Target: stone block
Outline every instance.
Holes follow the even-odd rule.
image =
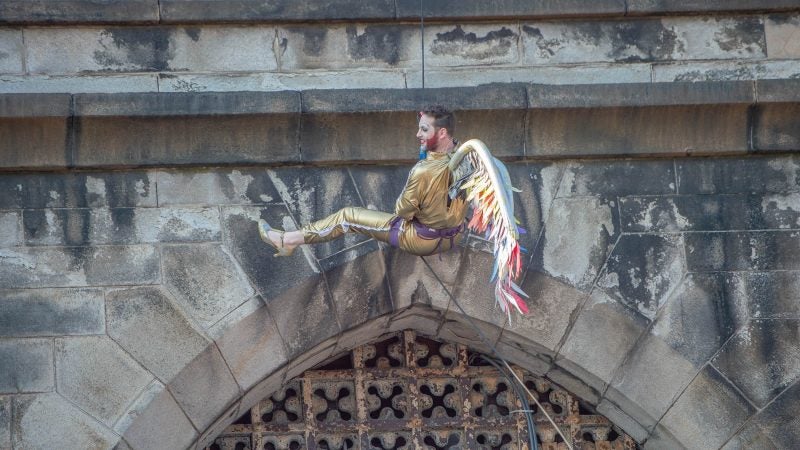
[[[140,23],[150,23],[158,21],[158,0],[152,0],[51,0],[9,0],[0,5],[0,23],[23,23],[27,24],[36,23],[42,24],[88,22],[94,23],[113,22]]]
[[[503,24],[474,24],[434,25],[425,27],[426,65],[433,67],[447,67],[460,66],[513,64],[519,61],[520,32],[517,23],[507,23]]]
[[[632,15],[674,13],[689,12],[696,13],[707,12],[764,11],[789,9],[797,5],[791,0],[777,0],[766,3],[760,0],[658,0],[627,0],[627,13]]]
[[[283,203],[265,170],[243,168],[232,170],[164,170],[157,173],[159,189],[159,206],[192,205],[245,205]]]
[[[796,177],[796,171],[800,169],[800,165],[796,159],[790,156],[772,156],[757,158],[727,158],[715,159],[689,158],[676,160],[677,194],[704,194],[767,193],[786,194],[790,192],[796,192],[800,190],[800,179]]]
[[[5,94],[0,97],[0,134],[3,138],[0,148],[0,168],[15,168],[29,167],[43,168],[66,167],[71,161],[67,145],[69,133],[69,110],[71,102],[70,96],[66,94]]]
[[[495,344],[498,351],[508,362],[519,366],[537,376],[543,376],[553,368],[553,363],[546,350],[545,353],[538,353],[536,350],[538,346],[522,338],[517,335],[512,338],[512,334],[504,330],[499,341]]]
[[[784,391],[771,403],[750,421],[763,432],[759,436],[761,442],[767,441],[780,448],[791,448],[800,442],[800,383],[796,383]],[[743,431],[749,428],[745,427]],[[752,446],[748,448],[757,448]]]
[[[33,246],[38,245],[62,245],[77,246],[91,244],[123,244],[221,241],[219,211],[215,208],[115,208],[113,209],[65,209],[27,210],[23,212],[23,220],[26,244]]]
[[[587,196],[597,196],[605,198],[630,195],[660,195],[676,193],[675,173],[672,161],[629,161],[587,161],[569,164],[565,169],[558,191],[558,197]]]
[[[306,371],[318,366],[324,362],[331,359],[337,347],[338,337],[332,337],[323,341],[312,347],[308,348],[306,352],[293,358],[286,366],[283,384],[287,383],[291,380],[301,376]]]
[[[411,329],[428,336],[435,336],[442,320],[444,312],[442,311],[423,306],[412,306],[390,316],[388,326],[386,332],[396,332]]]
[[[339,354],[352,351],[353,349],[366,343],[371,342],[386,334],[391,317],[388,313],[375,319],[363,322],[362,324],[349,329],[345,329],[342,333],[336,340],[336,347],[332,354]]]
[[[257,207],[224,207],[222,211],[224,243],[235,258],[255,289],[267,299],[277,296],[312,274],[320,272],[317,263],[310,249],[304,246],[299,248],[291,258],[273,258],[274,250],[260,240],[257,228],[257,221],[261,216],[273,227],[289,230],[297,229],[285,206],[268,206],[262,209]]]
[[[521,246],[530,253],[535,249],[545,223],[549,220],[552,203],[558,187],[559,178],[562,172],[562,167],[558,164],[550,162],[538,162],[529,164],[507,164],[512,185],[522,191],[516,194],[514,199],[515,217],[521,221],[521,225],[525,230],[525,234],[520,234],[518,240]]]
[[[751,272],[744,275],[747,289],[746,294],[749,300],[749,312],[752,318],[763,318],[800,319],[800,304],[797,300],[800,289],[800,279],[795,271],[782,272],[772,271],[768,272]]]
[[[22,290],[0,290],[0,336],[21,337],[100,334],[105,333],[105,309],[103,291],[99,289],[26,289]]]
[[[685,446],[696,446],[700,448],[720,448],[755,410],[712,366],[706,366],[681,395],[659,423]]]
[[[495,283],[491,281],[494,260],[493,255],[484,252],[467,250],[463,252],[461,263],[458,271],[455,275],[455,282],[451,292],[459,305],[451,301],[447,311],[454,313],[458,316],[465,314],[476,320],[486,322],[502,328],[506,322],[508,316],[518,314],[515,308],[509,314],[501,310],[495,299]],[[428,256],[427,261],[431,263],[434,258]]]
[[[11,434],[12,412],[12,405],[13,397],[9,396],[0,396],[0,449],[11,450]]]
[[[388,247],[388,244],[381,244],[376,240],[367,240],[323,259],[319,260],[319,265],[322,271],[326,273],[339,267],[353,262],[366,255],[377,252],[382,248]]]
[[[797,91],[800,86],[800,81],[796,76],[791,79],[784,79],[762,80],[756,81],[756,88],[759,103],[797,103],[800,99],[800,95]]]
[[[170,30],[170,48],[173,53],[167,57],[167,71],[224,72],[271,71],[277,69],[275,50],[276,29],[271,26],[258,25],[254,26],[226,26],[179,27]],[[128,32],[128,29],[120,29],[116,32]],[[114,30],[109,30],[113,37]]]
[[[441,254],[442,260],[438,256],[425,259],[431,267],[430,269],[421,258],[391,247],[386,250],[386,269],[395,310],[399,310],[414,305],[425,305],[441,311],[447,311],[450,300],[447,291],[451,293],[455,292],[463,256],[465,251],[458,246],[445,253]]]
[[[220,245],[196,245],[187,246],[167,246],[162,249],[162,256],[164,260],[163,274],[164,278],[163,283],[181,309],[198,323],[206,330],[233,310],[255,294],[247,278],[228,251]]]
[[[406,69],[344,70],[319,70],[312,71],[249,73],[199,74],[165,73],[159,74],[159,92],[207,92],[242,91],[302,91],[314,89],[340,89],[355,86],[366,89],[402,89],[406,87]],[[0,90],[2,90],[2,77],[0,77]]]
[[[110,428],[114,426],[116,422],[125,412],[128,406],[153,379],[153,375],[144,369],[114,342],[104,336],[93,337],[58,338],[55,342],[56,386],[59,393]]]
[[[752,417],[748,421],[720,450],[742,450],[754,448],[765,449],[775,448],[775,445],[756,423],[756,418],[760,416],[757,414]]]
[[[396,201],[405,186],[412,165],[386,166],[359,166],[355,165],[348,168],[350,174],[360,197],[365,207],[369,209],[394,213]]]
[[[684,244],[682,236],[670,235],[650,235],[646,234],[632,235],[624,234],[618,241],[597,281],[598,288],[602,289],[606,294],[650,320],[654,318],[659,310],[668,300],[675,287],[679,285],[687,267],[687,263],[684,258]]]
[[[246,391],[270,374],[274,372],[288,361],[284,344],[277,327],[267,308],[262,306],[243,318],[219,337],[216,341],[220,351],[228,364],[233,375],[240,386]]]
[[[165,390],[165,386],[157,380],[154,380],[144,388],[128,406],[124,413],[116,423],[113,430],[119,434],[123,434],[130,426],[141,414],[153,400]]]
[[[388,282],[383,254],[377,250],[337,267],[325,271],[325,275],[339,319],[341,325],[344,331],[354,327],[393,311],[392,298]]]
[[[748,105],[738,104],[734,105],[678,106],[648,107],[641,108],[625,107],[579,109],[532,109],[527,117],[526,155],[539,157],[601,155],[660,154],[705,154],[743,152],[749,150],[748,129]]]
[[[79,166],[176,164],[282,162],[299,160],[296,131],[299,126],[299,99],[297,93],[288,92],[228,93],[153,93],[131,94],[79,94],[75,96],[76,115],[80,132],[76,139],[75,164]]]
[[[103,246],[97,247],[36,248],[0,249],[0,278],[6,281],[6,288],[72,287],[83,286],[110,285],[150,284],[158,282],[160,269],[157,249],[151,246]]]
[[[22,30],[18,29],[6,28],[0,31],[0,73],[6,74],[23,73],[22,53],[23,47],[23,43]]]
[[[642,426],[639,422],[617,406],[605,399],[598,404],[597,408],[598,412],[613,422],[613,423],[621,428],[638,442],[642,442],[649,436],[649,431]]]
[[[555,367],[546,374],[547,378],[566,390],[592,405],[598,405],[601,395],[596,389],[590,386],[570,372],[558,367]]]
[[[753,319],[749,325],[738,332],[720,351],[712,361],[715,367],[760,408],[765,406],[778,394],[800,378],[800,325],[797,320],[775,319]]]
[[[274,1],[267,4],[257,0],[235,0],[228,3],[225,8],[220,8],[216,0],[163,0],[160,4],[160,17],[165,22],[259,21],[318,21],[342,19],[351,20],[385,18],[395,18],[395,4],[389,0],[378,0],[365,4],[352,0],[339,0],[329,1],[317,0],[299,3],[289,0]]]
[[[157,288],[147,287],[114,290],[107,294],[106,308],[108,335],[113,339],[146,368],[157,376],[162,382],[167,383],[191,361],[206,348],[209,342],[193,328],[187,320],[171,303],[165,293]]]
[[[19,396],[14,399],[14,414],[12,426],[13,431],[12,441],[13,447],[35,450],[41,450],[57,448],[86,449],[98,450],[110,448],[120,439],[117,435],[55,393],[26,396]],[[43,426],[47,431],[43,433]]]
[[[88,207],[93,208],[146,207],[156,206],[156,180],[153,173],[133,170],[121,172],[53,174],[49,173],[11,174],[0,177],[0,208],[7,209],[76,208]]]
[[[104,93],[127,92],[159,92],[158,79],[157,74],[126,74],[120,75],[106,74],[94,76],[90,75],[0,75],[0,93]]]
[[[693,17],[665,18],[582,22],[534,22],[522,24],[523,62],[528,65],[603,62],[645,62],[665,60],[700,59],[731,59],[762,58],[767,55],[763,20],[759,17],[742,17],[738,18],[722,17],[699,20]]]
[[[182,369],[169,384],[169,390],[173,395],[178,404],[192,422],[197,430],[204,430],[214,422],[220,411],[224,410],[234,402],[239,397],[240,389],[233,376],[230,369],[216,345],[211,345],[191,362]]]
[[[167,389],[165,389],[153,399],[130,426],[125,433],[123,437],[133,450],[144,450],[160,448],[169,449],[187,448],[194,442],[198,434],[185,414]]]
[[[4,361],[4,365],[0,365],[0,393],[45,392],[54,390],[53,343],[51,339],[2,339],[0,343],[0,360]]]
[[[644,448],[646,450],[670,450],[680,448],[684,448],[687,446],[678,440],[668,431],[663,426],[659,425],[652,432],[645,443]]]
[[[546,274],[561,280],[568,285],[584,291],[590,289],[620,233],[616,202],[594,197],[571,197],[569,198],[557,198],[552,202],[547,222],[545,224],[541,243],[534,253],[534,267],[541,270]]]
[[[800,112],[800,104],[796,103],[786,104],[767,104],[759,105],[755,108],[753,121],[754,125],[752,146],[754,150],[767,151],[782,151],[796,149],[800,143],[800,127],[794,119]]]
[[[612,381],[614,372],[642,334],[647,326],[647,320],[639,314],[628,309],[599,290],[594,290],[577,317],[564,343],[560,349],[557,364],[573,374],[594,389],[602,391],[606,385]]]
[[[419,27],[415,25],[385,24],[386,23],[333,25],[327,23],[314,25],[291,26],[279,28],[277,32],[278,39],[281,39],[280,66],[281,71],[293,71],[311,69],[397,68],[408,68],[419,67],[421,63],[421,48]]]
[[[472,67],[436,68],[426,69],[424,75],[426,88],[436,88],[460,86],[477,86],[492,83],[527,83],[579,85],[608,83],[612,80],[617,83],[651,83],[651,64],[638,64],[634,63],[622,65],[621,64],[596,64],[565,67],[559,66],[495,67],[484,67],[478,72]],[[407,78],[409,87],[420,87],[422,82],[422,72],[409,72]]]
[[[19,245],[22,243],[21,212],[8,211],[6,212],[0,212],[0,247],[11,247]]]
[[[689,82],[712,81],[755,80],[786,79],[798,76],[800,69],[795,61],[791,60],[772,61],[768,60],[719,60],[707,62],[701,61],[662,63],[654,64],[652,68],[653,82]]]
[[[193,450],[203,450],[214,443],[214,439],[224,432],[228,426],[229,426],[241,416],[240,412],[244,412],[240,409],[241,403],[237,402],[226,410],[215,422],[205,429],[194,445]]]
[[[213,325],[207,331],[208,336],[216,341],[222,337],[224,333],[233,328],[242,320],[252,314],[257,310],[265,305],[263,299],[259,296],[254,296],[238,306]]]
[[[795,257],[800,249],[800,232],[794,231],[753,231],[749,232],[695,233],[687,234],[685,238],[686,248],[687,268],[691,271],[744,270],[795,270],[800,268],[800,261]]]
[[[347,206],[362,207],[361,202],[354,184],[347,170],[342,168],[315,168],[305,167],[272,170],[268,171],[270,177],[278,191],[281,198],[298,224],[305,225],[324,218]],[[342,238],[330,242],[309,246],[310,251],[319,259],[330,256],[367,239],[364,235],[349,233]]]
[[[240,402],[240,411],[244,412],[250,409],[263,399],[270,396],[278,390],[284,383],[284,381],[290,381],[284,378],[286,372],[285,367],[274,372],[256,385],[252,387],[249,391],[245,393]]]
[[[279,332],[285,342],[288,358],[293,359],[311,349],[327,339],[339,333],[340,329],[336,316],[336,308],[324,281],[321,276],[314,275],[294,283],[294,287],[278,296],[267,300],[267,307],[270,314],[274,319]],[[302,317],[302,322],[297,321]]]
[[[431,0],[421,4],[414,0],[398,0],[397,5],[397,13],[399,18],[414,18],[422,16],[427,19],[449,18],[468,18],[483,19],[487,17],[514,19],[519,17],[580,16],[622,14],[624,10],[624,2],[617,0],[605,0],[593,2],[589,4],[580,1],[570,0],[564,0],[552,2],[532,2],[521,0],[508,0],[490,3],[474,0]]]
[[[567,284],[539,272],[529,271],[521,287],[531,298],[525,300],[531,312],[526,315],[514,315],[504,330],[503,337],[510,332],[522,339],[527,343],[534,343],[549,352],[555,352],[564,336],[569,325],[571,317],[587,298],[587,294]]]
[[[767,17],[765,21],[765,30],[766,36],[767,54],[769,58],[774,59],[786,58],[787,59],[796,59],[800,58],[800,18],[796,15],[780,15],[776,14]]]

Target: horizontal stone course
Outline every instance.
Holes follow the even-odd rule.
[[[0,367],[0,393],[48,392],[55,389],[53,354],[53,339],[30,338],[28,339],[0,339],[0,359],[4,362]]]
[[[105,317],[103,291],[99,289],[27,289],[23,290],[0,290],[0,337],[24,337],[103,334],[105,330]]]
[[[37,23],[41,24],[64,23],[76,23],[87,22],[91,23],[106,22],[141,23],[156,22],[159,18],[159,11],[158,0],[10,0],[6,0],[0,6],[0,23]]]
[[[685,235],[687,267],[689,271],[748,270],[793,270],[800,269],[800,261],[796,256],[800,248],[800,231],[753,231],[750,232],[690,233]]]

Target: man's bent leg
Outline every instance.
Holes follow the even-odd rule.
[[[345,207],[331,215],[301,228],[306,244],[327,242],[337,238],[348,232],[354,232],[368,236],[384,242],[388,242],[390,223],[395,216],[389,213],[357,207]]]

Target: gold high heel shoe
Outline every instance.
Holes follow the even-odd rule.
[[[280,257],[291,256],[296,247],[288,249],[284,246],[284,231],[273,229],[264,219],[259,219],[258,224],[259,235],[262,240],[263,241],[272,247],[278,252],[273,255],[275,257]],[[272,231],[279,233],[281,241],[280,247],[277,246],[269,239],[268,232]]]

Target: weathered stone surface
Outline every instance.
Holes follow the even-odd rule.
[[[0,393],[39,392],[46,392],[54,389],[53,343],[51,339],[2,339],[0,343],[0,360],[5,361],[0,367]]]
[[[421,3],[414,0],[397,0],[397,13],[400,18],[415,18],[421,15],[426,18],[475,18],[496,17],[511,18],[537,16],[576,16],[618,14],[624,13],[624,2],[619,0],[605,0],[593,2],[589,4],[580,1],[564,0],[553,2],[535,2],[515,0],[505,0],[501,2],[485,2],[477,0],[433,0]]]
[[[661,63],[653,64],[652,71],[652,80],[656,82],[690,82],[713,81],[753,80],[783,79],[796,78],[800,73],[800,68],[794,60],[781,60],[777,61],[763,60],[747,60],[743,61],[731,60],[718,60],[708,62],[700,61]]]
[[[759,103],[797,103],[800,99],[800,95],[797,91],[800,86],[800,79],[796,79],[799,77],[793,77],[795,79],[783,80],[778,79],[772,80],[760,80],[756,82],[756,87]]]
[[[106,308],[108,335],[164,383],[169,382],[177,373],[207,347],[208,341],[195,330],[187,320],[169,301],[166,295],[157,288],[144,287],[117,290],[107,293]]]
[[[526,164],[508,164],[507,166],[512,185],[522,191],[516,194],[514,199],[515,217],[521,221],[521,226],[525,229],[525,233],[519,235],[519,242],[522,247],[531,252],[535,249],[543,227],[550,218],[551,209],[563,168],[560,164],[549,162]]]
[[[726,17],[699,20],[690,17],[676,18],[654,19],[628,19],[624,21],[558,22],[527,23],[522,25],[523,61],[527,64],[547,64],[614,61],[619,62],[652,61],[682,59],[731,59],[760,58],[766,56],[766,46],[763,20],[759,17],[730,18]]]
[[[796,59],[800,58],[800,18],[796,15],[771,15],[765,21],[765,26],[767,50],[768,57],[773,59],[784,58]]]
[[[19,337],[100,334],[105,333],[105,308],[102,289],[26,289],[24,290],[0,290],[0,336]]]
[[[336,316],[336,310],[325,284],[320,276],[314,275],[295,283],[293,288],[275,298],[267,299],[267,307],[277,326],[278,330],[286,345],[287,355],[290,359],[295,357],[338,333],[340,329]],[[294,320],[299,317],[305,317],[301,324]]]
[[[716,368],[740,389],[750,399],[759,407],[763,407],[779,393],[796,381],[800,376],[800,325],[797,320],[770,319],[758,319],[752,321],[749,326],[741,330],[732,338],[712,361]]]
[[[686,444],[682,443],[673,436],[663,425],[659,425],[653,430],[644,446],[645,450],[668,450],[686,447]]]
[[[601,390],[611,381],[615,370],[645,329],[648,321],[640,315],[626,308],[599,290],[594,290],[576,319],[559,353],[557,364],[571,372],[594,389]]]
[[[661,307],[665,304],[674,288],[679,284],[688,264],[684,259],[684,245],[682,236],[670,235],[643,235],[623,235],[616,244],[604,268],[597,281],[597,286],[608,295],[628,307],[638,312],[651,321]]]
[[[76,208],[90,207],[95,208],[147,207],[156,206],[156,179],[153,173],[133,170],[122,172],[53,174],[49,173],[11,174],[0,177],[0,208],[7,209]]]
[[[265,170],[255,169],[235,169],[233,170],[170,170],[157,172],[157,177],[159,188],[159,206],[188,205],[243,205],[281,203],[281,199],[274,187]]]
[[[748,442],[749,445],[742,448],[756,448],[755,444],[766,441],[779,448],[791,448],[800,442],[800,383],[796,383],[783,392],[751,421],[761,432],[758,437],[759,441],[755,443]],[[745,427],[744,432],[749,428]]]
[[[277,72],[259,73],[190,74],[174,73],[159,73],[159,91],[164,92],[196,92],[245,91],[271,91],[325,89],[340,89],[356,86],[366,89],[401,89],[407,87],[422,87],[409,85],[406,81],[406,69],[376,69],[367,71],[355,70],[333,70],[329,71],[321,70],[281,73]]]
[[[472,250],[463,252],[462,260],[459,266],[459,271],[455,276],[455,283],[451,292],[458,303],[460,307],[451,300],[448,310],[459,315],[463,314],[461,307],[468,316],[476,320],[486,322],[502,328],[507,319],[507,314],[501,311],[495,300],[494,283],[490,282],[494,261],[493,254]],[[436,269],[436,265],[433,264],[434,257],[427,257],[427,261]]]
[[[572,374],[558,367],[555,367],[546,374],[547,378],[551,380],[568,391],[576,395],[585,401],[593,405],[598,405],[601,395],[596,389],[590,386],[583,381]]]
[[[520,36],[518,24],[477,24],[437,25],[425,27],[425,38],[426,48],[425,63],[433,67],[448,67],[466,65],[494,65],[516,63],[519,59],[519,44]]]
[[[753,149],[762,151],[793,150],[800,146],[800,127],[794,119],[800,112],[800,104],[795,103],[787,104],[766,104],[757,106],[754,112]]]
[[[0,247],[11,247],[16,246],[22,243],[21,221],[20,223],[21,214],[18,212],[9,211],[7,212],[0,212]]]
[[[709,159],[697,158],[676,160],[676,166],[678,187],[675,193],[684,194],[722,194],[745,193],[772,193],[783,194],[800,191],[800,179],[796,175],[796,171],[800,169],[800,165],[794,157],[788,156],[775,156],[758,158],[731,158]]]
[[[538,347],[525,339],[521,339],[504,329],[499,341],[495,344],[498,352],[503,358],[512,363],[524,368],[528,371],[537,376],[544,376],[547,372],[553,368],[553,363],[551,358],[545,353],[539,353],[533,349]]]
[[[320,272],[311,250],[306,247],[300,247],[294,256],[287,258],[273,258],[274,249],[260,241],[257,228],[257,221],[261,216],[274,227],[286,230],[297,229],[285,206],[268,206],[262,210],[255,207],[223,207],[223,229],[225,244],[231,251],[258,292],[269,298],[279,295],[310,275]]]
[[[421,306],[412,306],[401,311],[391,316],[386,332],[395,332],[408,329],[412,329],[422,334],[430,336],[436,335],[444,314],[441,310],[433,309],[429,307]]]
[[[201,436],[197,440],[193,448],[195,450],[202,450],[214,443],[215,438],[222,434],[229,425],[244,414],[244,410],[241,409],[241,403],[238,402],[231,406],[212,424],[203,431]]]
[[[0,168],[40,168],[63,167],[70,163],[69,154],[65,145],[68,135],[68,126],[69,120],[62,117],[18,118],[6,118],[0,112],[0,134],[4,137],[0,144],[0,152],[4,156],[0,161]]]
[[[354,24],[340,25],[323,24],[280,28],[277,32],[278,39],[281,39],[280,70],[289,71],[312,69],[385,68],[404,68],[419,67],[421,63],[421,46],[419,29],[418,25],[376,24],[358,25]]]
[[[113,430],[119,434],[123,434],[130,426],[141,414],[150,403],[154,399],[163,391],[165,390],[165,386],[159,381],[155,379],[146,386],[128,406],[125,412],[116,423]]]
[[[757,424],[757,419],[761,415],[757,414],[748,420],[748,421],[720,450],[742,450],[754,448],[775,448],[776,446]]]
[[[11,434],[12,412],[12,405],[13,397],[9,396],[0,396],[0,448],[11,450]]]
[[[22,29],[0,29],[0,73],[6,74],[23,73],[22,52],[23,46]]]
[[[470,321],[460,310],[457,306],[451,305],[450,309],[445,314],[440,328],[434,338],[441,341],[460,343],[482,353],[491,354],[492,350],[489,344],[496,346],[502,332],[503,324],[497,325],[494,323],[474,319]],[[502,314],[498,311],[496,315],[500,316]],[[496,318],[492,320],[500,322]]]
[[[132,423],[123,436],[126,442],[135,450],[143,450],[159,448],[171,449],[186,448],[196,439],[198,434],[185,414],[175,401],[169,391],[165,389],[153,399],[141,413],[137,420]]]
[[[217,241],[221,240],[219,212],[216,208],[115,208],[111,209],[27,210],[23,213],[23,221],[26,245],[68,245],[72,246],[92,244],[126,244],[172,242],[192,242]]]
[[[61,338],[55,341],[56,386],[59,393],[110,428],[114,426],[115,422],[122,416],[133,399],[153,380],[153,376],[129,356],[114,342],[104,337],[91,337]]]
[[[404,188],[412,167],[410,164],[397,166],[354,166],[347,169],[352,179],[365,208],[393,213],[395,209],[395,202]]]
[[[754,318],[769,318],[800,319],[800,304],[797,300],[800,289],[800,278],[796,271],[776,272],[750,272],[745,275],[750,315]]]
[[[749,149],[747,104],[736,105],[672,106],[641,108],[628,108],[562,109],[556,110],[532,109],[527,117],[526,155],[532,156],[624,155],[641,153],[648,154],[702,154],[744,152]]]
[[[656,320],[653,326],[627,357],[606,394],[607,398],[627,411],[634,412],[638,422],[650,430],[672,404],[674,400],[693,379],[701,368],[717,351],[747,318],[746,306],[743,297],[743,281],[733,274],[691,274],[681,284]]]
[[[277,20],[294,21],[305,21],[347,19],[393,18],[395,9],[392,0],[379,0],[365,4],[351,0],[322,1],[318,0],[299,3],[289,0],[283,0],[266,3],[255,0],[235,0],[228,3],[225,8],[220,8],[216,0],[165,0],[160,3],[161,19],[167,22],[249,21],[273,21]]]
[[[461,264],[465,250],[459,247],[442,254],[441,262],[438,256],[425,258],[435,272],[435,276],[421,258],[397,249],[387,248],[386,267],[395,311],[417,304],[428,306],[441,311],[446,311],[451,300],[441,283],[451,292],[455,291]]]
[[[800,232],[794,231],[755,231],[751,232],[693,233],[685,235],[686,247],[687,268],[692,271],[741,270],[791,270],[800,268],[800,261],[796,256],[800,250]]]
[[[673,12],[673,13],[684,12],[703,12],[748,11],[779,10],[790,9],[796,7],[796,3],[791,0],[778,0],[767,2],[760,0],[626,0],[628,14],[655,14]]]
[[[362,207],[361,202],[353,182],[346,169],[334,168],[289,168],[268,171],[270,177],[278,191],[281,198],[287,205],[297,223],[305,225],[324,218],[347,206]],[[349,233],[342,238],[326,243],[318,244],[308,247],[318,259],[324,258],[367,239],[364,235]],[[271,226],[281,226],[275,224]]]
[[[102,285],[151,284],[159,280],[159,254],[153,246],[132,246],[71,247],[65,248],[32,248],[0,249],[0,279],[4,279],[8,288],[68,287]]]
[[[792,229],[800,228],[800,194],[745,195],[690,195],[655,197],[630,197],[621,199],[622,226],[625,231],[642,232],[711,231],[767,229],[787,228]]]
[[[425,88],[435,88],[459,86],[476,86],[491,83],[510,83],[575,84],[573,85],[607,83],[611,80],[620,83],[651,83],[651,64],[635,63],[622,65],[621,64],[596,64],[565,67],[559,66],[498,67],[486,66],[477,71],[472,67],[446,67],[425,69]],[[422,72],[409,72],[407,78],[409,87],[421,87],[422,77]]]
[[[274,52],[276,33],[275,27],[259,25],[260,26],[179,27],[171,31],[169,40],[174,53],[167,57],[168,70],[200,72],[231,71],[263,71],[278,69]],[[109,31],[114,37],[114,30]],[[122,32],[129,32],[125,28]]]
[[[224,410],[238,398],[240,390],[227,364],[216,345],[210,345],[192,361],[184,367],[169,384],[169,389],[177,402],[198,430],[203,430],[213,423],[220,411]]]
[[[366,321],[349,329],[344,329],[342,333],[336,338],[336,347],[332,354],[338,354],[350,351],[366,342],[370,342],[387,333],[387,329],[392,317],[388,314]]]
[[[266,304],[260,296],[254,296],[237,307],[218,321],[209,329],[207,331],[208,336],[216,341],[222,337],[224,333],[233,328],[242,320],[252,314]]]
[[[227,250],[219,245],[193,245],[189,246],[167,246],[162,249],[164,279],[163,283],[175,299],[178,306],[205,329],[209,328],[223,317],[255,294],[246,277]]]
[[[330,270],[326,270],[325,274],[342,328],[346,330],[366,322],[371,319],[388,313],[393,310],[392,300],[386,273],[384,258],[381,252],[374,251]]]
[[[568,165],[565,169],[558,192],[558,197],[589,196],[609,197],[631,195],[659,195],[675,193],[675,173],[672,161],[586,161]]]
[[[649,431],[646,429],[635,419],[608,400],[604,399],[597,405],[597,411],[604,416],[612,421],[615,425],[619,426],[628,434],[638,442],[644,441],[649,436]]]
[[[288,361],[285,348],[277,327],[267,308],[262,306],[243,318],[216,340],[219,349],[238,383],[246,391]]]
[[[506,327],[503,336],[509,331],[550,351],[556,351],[569,325],[571,317],[587,297],[587,294],[553,278],[538,272],[530,271],[525,275],[525,280],[521,287],[530,297],[526,302],[530,310],[528,315],[513,318]]]
[[[616,202],[593,197],[574,197],[570,198],[556,198],[552,203],[548,219],[544,227],[543,242],[535,254],[536,259],[533,265],[538,266],[540,257],[542,271],[567,283],[581,290],[588,291],[594,282],[620,232],[618,222]]]
[[[700,448],[720,448],[755,410],[713,367],[707,365],[681,395],[660,422],[672,435],[679,439],[684,446],[696,446]]]
[[[311,369],[319,365],[323,362],[330,359],[337,347],[338,337],[331,337],[315,345],[311,344],[310,347],[306,348],[306,352],[294,357],[285,367],[284,384],[290,380],[300,376],[307,370]]]
[[[64,92],[75,93],[103,93],[126,92],[159,92],[158,78],[157,74],[126,74],[120,75],[104,74],[95,76],[89,75],[0,75],[0,93],[60,93]]]
[[[14,447],[35,450],[41,449],[66,448],[97,450],[107,449],[114,445],[118,439],[117,435],[55,393],[30,396],[19,396],[15,398],[12,439]],[[43,433],[43,426],[47,431]]]
[[[0,23],[49,23],[89,22],[93,23],[112,22],[143,23],[158,21],[158,0],[152,0],[55,0],[6,0],[0,7]]]

